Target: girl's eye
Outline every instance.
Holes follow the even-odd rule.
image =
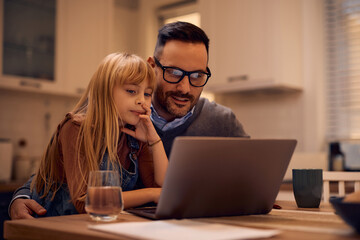
[[[152,93],[145,93],[144,95],[147,97],[151,97],[152,95]]]
[[[125,90],[129,93],[132,94],[137,93],[133,90]]]

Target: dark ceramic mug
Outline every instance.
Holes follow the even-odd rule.
[[[303,208],[318,208],[320,204],[322,195],[323,187],[323,178],[322,169],[292,169],[293,181],[293,190],[295,199],[298,207]]]

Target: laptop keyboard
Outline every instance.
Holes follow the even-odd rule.
[[[156,207],[151,207],[147,208],[143,208],[145,209],[143,211],[147,213],[155,214],[156,210]]]

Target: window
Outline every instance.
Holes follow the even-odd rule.
[[[336,141],[344,139],[360,139],[360,0],[325,0],[327,39],[327,89],[328,103],[327,113],[328,124],[327,135],[329,141]]]
[[[200,27],[200,14],[197,9],[196,1],[192,0],[186,0],[184,1],[176,2],[172,4],[163,6],[158,9],[157,12],[158,17],[160,26],[171,22],[180,21],[189,22],[195,25]]]
[[[174,17],[172,17],[164,19],[164,24],[165,24],[177,21],[189,22],[197,26],[200,26],[200,13],[198,12],[193,12],[195,13],[191,13]]]

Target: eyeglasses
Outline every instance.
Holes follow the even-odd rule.
[[[154,57],[154,58],[156,65],[160,67],[163,71],[163,78],[166,82],[174,84],[178,83],[186,76],[188,76],[190,85],[196,87],[202,87],[206,84],[208,80],[211,75],[210,68],[205,69],[209,72],[207,73],[203,71],[194,71],[188,72],[176,67],[163,66],[158,60],[158,59]]]

